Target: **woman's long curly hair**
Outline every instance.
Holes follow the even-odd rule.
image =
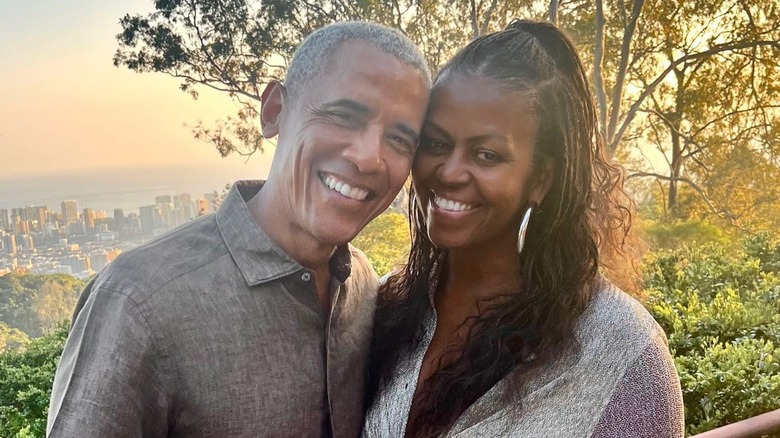
[[[414,401],[421,407],[408,428],[417,436],[436,436],[445,433],[466,409],[512,370],[513,392],[522,391],[530,371],[555,359],[569,346],[577,347],[573,334],[577,319],[583,313],[600,282],[599,270],[625,288],[632,269],[619,269],[633,256],[624,250],[629,234],[632,204],[622,189],[623,179],[621,170],[608,162],[597,122],[597,114],[583,65],[571,40],[551,23],[515,19],[504,30],[477,38],[442,68],[434,84],[434,89],[452,74],[473,75],[495,79],[510,92],[520,91],[524,97],[531,96],[540,123],[535,146],[535,163],[540,158],[552,161],[554,170],[552,186],[528,225],[526,241],[520,257],[521,290],[481,306],[481,315],[470,321],[467,339],[453,362],[443,364],[426,382],[426,387]],[[378,388],[383,370],[390,371],[403,352],[421,343],[420,328],[429,309],[429,286],[432,269],[445,251],[434,246],[427,236],[423,214],[412,193],[410,197],[412,244],[408,262],[385,282],[380,291],[370,374],[369,399]]]

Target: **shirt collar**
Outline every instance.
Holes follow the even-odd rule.
[[[222,237],[231,255],[248,284],[252,286],[289,275],[304,268],[294,260],[272,240],[268,234],[259,226],[250,212],[246,202],[257,194],[263,186],[263,182],[256,180],[236,181],[229,191],[216,214],[216,221]],[[331,275],[341,283],[345,282],[351,271],[351,259],[348,245],[337,248],[329,262]]]

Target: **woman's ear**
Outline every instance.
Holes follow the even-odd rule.
[[[279,133],[279,128],[281,115],[284,104],[285,94],[285,87],[278,81],[271,81],[265,88],[261,96],[261,124],[263,137],[267,138],[271,138],[275,136]]]
[[[534,202],[538,205],[540,205],[550,189],[555,175],[555,167],[552,159],[548,158],[544,158],[537,164],[533,179],[533,186],[529,195],[529,201]]]

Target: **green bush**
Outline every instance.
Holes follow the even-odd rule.
[[[645,263],[646,283],[648,291],[648,306],[656,319],[666,332],[682,385],[686,416],[687,433],[699,433],[769,411],[780,408],[780,276],[771,264],[780,259],[780,253],[765,240],[754,238],[745,242],[744,250],[738,251],[720,245],[708,245],[695,249],[682,249],[655,252]]]
[[[728,245],[730,241],[723,229],[707,221],[693,221],[695,220],[670,222],[646,220],[642,222],[641,229],[645,238],[652,248],[661,249],[673,249],[678,247],[682,241],[687,245],[692,247],[697,246],[714,244],[719,245]]]
[[[53,382],[55,369],[62,351],[67,334],[67,326],[64,322],[57,329],[42,337],[30,341],[24,351],[0,354],[0,435],[4,438],[44,437],[51,389]]]

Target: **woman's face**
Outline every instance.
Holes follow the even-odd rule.
[[[552,167],[544,162],[534,170],[533,157],[538,125],[532,102],[522,94],[509,92],[493,79],[455,74],[438,84],[432,92],[428,118],[423,128],[421,141],[413,166],[412,175],[419,206],[423,209],[429,238],[438,247],[448,249],[515,247],[520,223],[529,202],[540,203],[549,188],[552,175]]]

